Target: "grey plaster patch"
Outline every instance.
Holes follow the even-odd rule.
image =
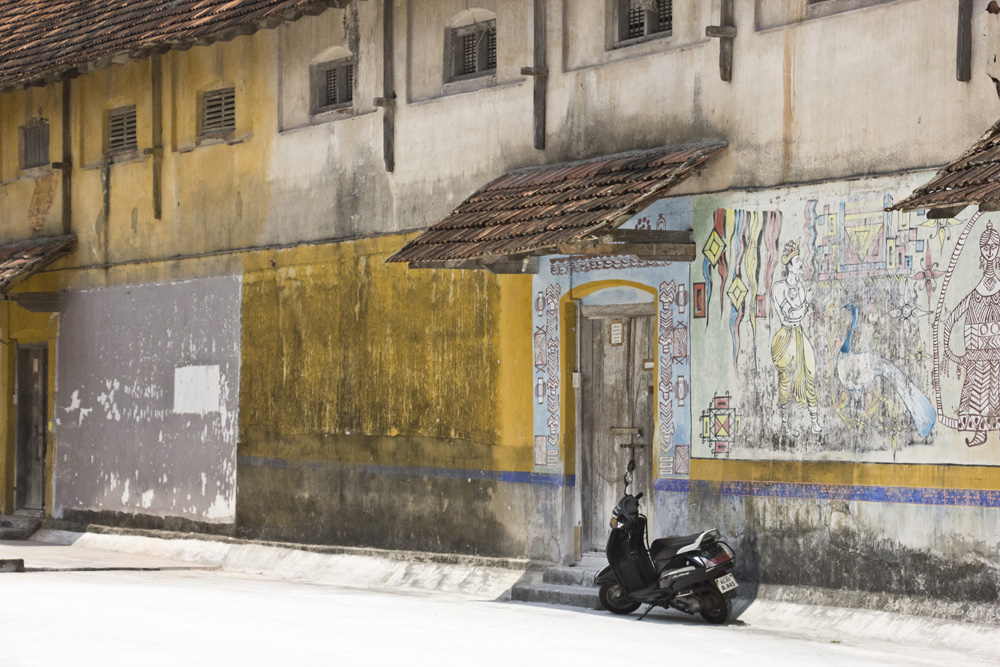
[[[233,276],[174,283],[140,285],[67,293],[58,344],[55,432],[57,436],[54,505],[56,517],[68,510],[109,511],[183,517],[205,522],[230,523],[234,521],[241,333],[241,278]]]

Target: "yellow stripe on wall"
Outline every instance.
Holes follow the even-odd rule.
[[[691,480],[725,482],[734,481],[896,487],[1000,490],[1000,467],[948,465],[884,464],[869,463],[806,461],[762,461],[693,459],[691,463]]]

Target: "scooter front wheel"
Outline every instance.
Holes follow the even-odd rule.
[[[602,585],[598,592],[600,602],[603,608],[612,613],[625,615],[633,612],[640,606],[640,602],[635,602],[627,598],[618,582],[609,582]]]

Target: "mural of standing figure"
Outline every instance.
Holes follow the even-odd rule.
[[[958,410],[958,429],[965,431],[976,431],[972,439],[965,439],[969,447],[985,444],[988,431],[1000,430],[1000,278],[997,274],[997,256],[1000,249],[1000,232],[993,228],[992,223],[988,223],[980,239],[980,267],[983,271],[983,276],[975,288],[965,296],[946,321],[943,334],[943,345],[946,358],[958,365],[964,376]],[[965,351],[961,356],[955,354],[949,345],[953,327],[964,317],[963,335]]]
[[[782,429],[787,435],[797,436],[798,432],[792,425],[789,412],[791,403],[805,405],[809,410],[813,433],[823,433],[818,418],[817,397],[814,384],[815,368],[815,356],[811,345],[802,329],[802,322],[807,311],[806,291],[802,281],[804,267],[800,256],[798,243],[793,241],[785,244],[781,257],[784,273],[783,279],[775,283],[771,289],[772,302],[781,326],[772,338],[771,347],[771,356],[778,373],[778,386]]]

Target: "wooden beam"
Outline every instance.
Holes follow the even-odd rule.
[[[509,258],[489,259],[477,258],[461,260],[421,261],[409,262],[409,268],[416,269],[484,270],[494,274],[538,274],[538,257]]]
[[[958,35],[957,40],[956,77],[958,81],[967,82],[971,80],[972,38],[972,22],[973,0],[958,0]]]
[[[962,204],[957,206],[933,208],[927,211],[925,217],[928,219],[948,219],[953,218],[961,212],[968,205]]]
[[[548,71],[546,61],[547,39],[547,25],[546,0],[534,0],[534,35],[532,76],[534,77],[533,102],[534,147],[539,150],[544,150],[546,141],[546,118]]]
[[[396,107],[394,102],[396,97],[394,86],[394,0],[384,0],[383,5],[383,92],[381,105],[383,117],[383,148],[385,168],[387,172],[394,172],[394,135]]]
[[[691,262],[696,258],[696,248],[694,243],[594,243],[578,242],[561,244],[558,249],[560,253],[570,255],[596,256],[607,255],[631,255],[645,259],[667,261]]]
[[[601,243],[655,243],[684,244],[693,243],[693,230],[649,230],[627,229],[617,229],[602,235],[598,238]]]
[[[719,63],[721,80],[728,82],[732,81],[733,53],[733,41],[737,34],[737,30],[735,25],[733,0],[722,0],[720,20],[720,26],[706,26],[706,36],[720,39],[720,56]]]

